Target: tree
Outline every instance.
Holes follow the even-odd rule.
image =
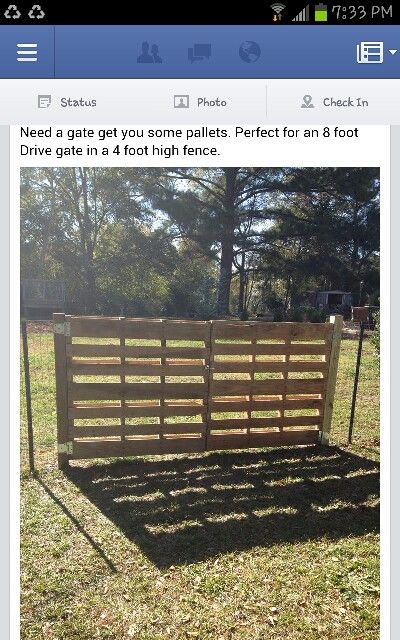
[[[269,193],[281,188],[279,180],[279,170],[260,168],[229,168],[197,169],[180,168],[168,171],[159,170],[157,185],[150,197],[154,208],[160,210],[167,216],[170,232],[176,237],[187,238],[195,242],[203,250],[204,254],[217,261],[219,266],[217,301],[217,312],[220,317],[229,314],[231,284],[234,266],[238,269],[239,262],[237,256],[247,252],[260,235],[262,226],[268,223],[270,213],[267,203]],[[246,248],[244,244],[243,227],[247,228],[246,237]]]
[[[367,282],[367,289],[370,293],[379,287],[379,169],[339,168],[314,168],[308,169],[286,170],[285,187],[275,198],[275,211],[273,223],[265,233],[262,250],[262,270],[286,283],[285,307],[301,298],[301,294],[308,288],[344,289],[355,292],[359,290],[360,280]]]
[[[138,198],[124,179],[123,172],[117,169],[79,168],[59,168],[25,169],[22,173],[21,208],[23,255],[33,251],[38,257],[58,254],[59,270],[73,286],[72,296],[90,312],[96,311],[97,302],[96,251],[103,229],[110,223],[122,217],[131,218],[139,214]],[[44,269],[44,265],[39,262],[37,266],[38,274]]]
[[[190,317],[226,316],[235,307],[240,317],[262,310],[266,304],[283,313],[303,300],[305,292],[319,288],[334,288],[358,291],[362,280],[365,294],[373,294],[379,287],[379,170],[371,168],[174,168],[26,168],[21,171],[21,270],[23,277],[60,278],[66,280],[69,309],[78,312],[126,313],[136,315],[172,315]]]

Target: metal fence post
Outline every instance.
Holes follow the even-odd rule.
[[[360,322],[360,330],[358,347],[356,364],[355,377],[354,381],[352,401],[348,437],[348,444],[352,444],[353,429],[355,414],[356,403],[358,386],[359,378],[360,367],[362,354],[363,341],[365,326],[364,322]]]
[[[25,384],[26,412],[27,410],[27,426],[28,444],[29,464],[30,472],[35,474],[34,449],[33,424],[32,405],[29,362],[29,352],[27,328],[27,324],[26,320],[21,320],[21,330],[23,353],[24,374]]]

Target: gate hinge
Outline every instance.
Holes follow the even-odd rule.
[[[71,327],[70,322],[64,322],[60,323],[54,323],[53,326],[53,331],[55,334],[59,334],[67,336],[71,336]]]
[[[71,441],[64,443],[59,443],[58,446],[58,453],[60,454],[64,453],[65,454],[72,455],[73,453],[73,443],[74,442]]]

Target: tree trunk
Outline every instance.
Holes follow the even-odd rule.
[[[285,295],[284,308],[285,312],[287,312],[290,298],[291,289],[292,279],[290,274],[287,278],[286,285],[286,291]]]
[[[232,276],[232,268],[234,253],[235,219],[235,211],[236,183],[238,172],[237,168],[230,167],[224,169],[225,181],[225,187],[224,208],[221,223],[222,223],[221,254],[217,306],[217,310],[218,316],[224,316],[229,315],[229,310],[230,292]]]
[[[218,316],[224,316],[229,315],[229,308],[230,292],[232,276],[233,248],[233,241],[229,239],[224,239],[221,243],[221,257],[218,289],[217,310]]]
[[[246,280],[246,276],[244,271],[240,269],[239,276],[239,285],[238,308],[238,317],[242,317],[243,313],[245,310],[245,296]]]
[[[85,261],[86,263],[84,271],[85,275],[85,281],[84,300],[85,312],[92,314],[96,313],[97,309],[97,287],[95,269],[93,262],[93,255],[89,253],[86,257]]]
[[[239,318],[242,318],[244,313],[246,310],[246,280],[245,258],[245,254],[243,250],[241,253],[241,263],[239,271],[239,285],[238,308],[238,314]]]

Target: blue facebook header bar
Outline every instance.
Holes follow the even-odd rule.
[[[7,78],[283,78],[400,78],[400,26],[351,26],[305,25],[301,27],[283,26],[190,26],[20,26],[0,26],[0,77]]]

